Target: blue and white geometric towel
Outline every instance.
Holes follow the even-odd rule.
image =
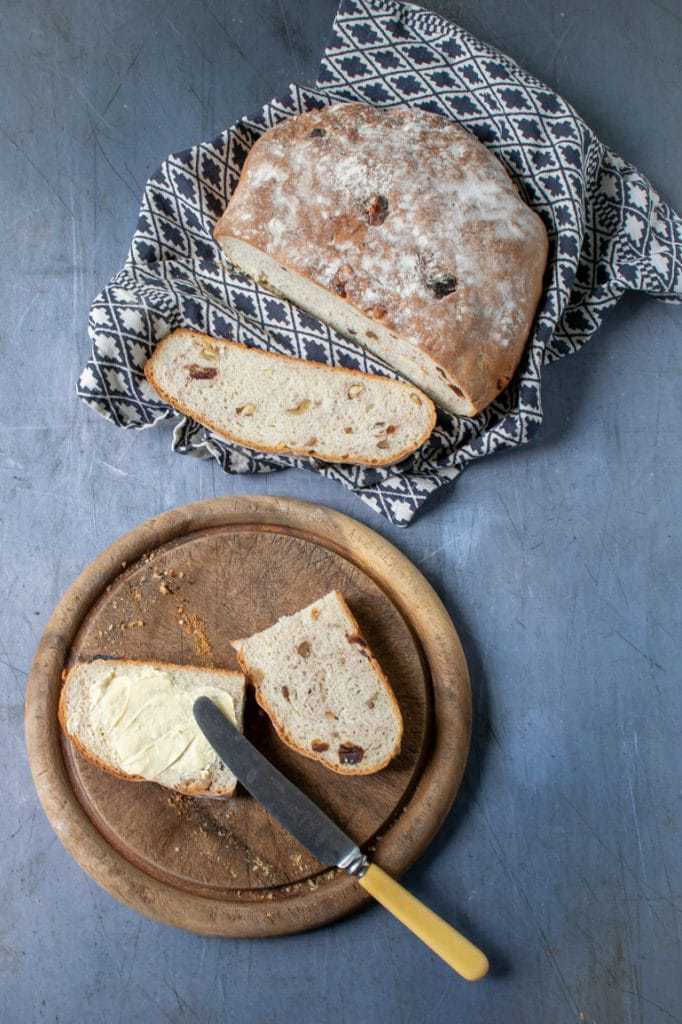
[[[544,364],[580,349],[626,290],[640,290],[669,301],[682,301],[682,221],[640,172],[604,146],[568,103],[509,59],[453,24],[416,6],[387,0],[342,0],[314,89],[291,85],[287,94],[208,141],[169,157],[146,184],[137,226],[124,267],[93,302],[88,321],[93,352],[77,383],[79,397],[120,427],[141,429],[175,414],[147,386],[142,367],[158,341],[176,326],[190,327],[273,351],[393,376],[393,372],[368,353],[292,305],[272,295],[223,263],[211,229],[225,208],[250,147],[267,128],[295,114],[338,101],[359,100],[380,106],[404,104],[444,115],[476,135],[509,168],[527,202],[542,216],[550,236],[550,256],[544,292],[529,345],[514,379],[503,395],[475,419],[440,415],[434,435],[421,450],[395,467],[379,469],[324,464],[311,460],[256,453],[222,441],[191,420],[182,417],[174,434],[175,451],[214,457],[226,472],[264,472],[291,466],[308,468],[345,484],[376,511],[405,527],[433,491],[456,478],[469,462],[500,449],[525,444],[542,422],[541,375]]]

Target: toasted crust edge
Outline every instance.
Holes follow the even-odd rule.
[[[167,335],[159,342],[144,366],[144,373],[148,382],[170,406],[202,424],[219,436],[253,450],[274,454],[293,455],[333,463],[379,467],[393,465],[417,451],[431,435],[436,424],[437,414],[435,403],[417,386],[403,381],[341,367],[333,367],[311,360],[302,360],[296,357],[254,349],[228,339],[214,337],[189,328],[178,328]],[[364,460],[343,458],[337,454],[323,455],[317,453],[313,455],[309,449],[293,448],[283,444],[274,447],[258,445],[217,425],[206,417],[200,417],[188,406],[174,398],[158,381],[154,372],[154,361],[161,348],[179,332],[188,333],[214,344],[221,344],[246,350],[256,357],[300,364],[313,368],[321,368],[329,372],[367,379],[377,380],[388,386],[394,386],[418,392],[427,409],[431,408],[430,425],[416,443],[385,459]]]
[[[374,767],[347,766],[331,764],[312,749],[301,747],[286,730],[263,695],[246,658],[239,645],[244,643],[245,638],[229,642],[236,653],[237,659],[247,680],[253,687],[256,700],[259,705],[267,714],[281,740],[292,749],[309,759],[320,763],[329,770],[337,774],[347,776],[366,776],[375,774],[384,769],[400,752],[404,728],[402,712],[389,681],[368,645],[369,660],[382,685],[386,691],[392,703],[400,725],[398,736],[394,747],[385,759]],[[341,591],[333,590],[339,601],[352,629],[364,639],[362,632]]]
[[[69,730],[66,723],[66,692],[71,677],[76,670],[95,661],[104,660],[120,665],[142,665],[156,668],[189,669],[193,671],[205,671],[213,674],[218,673],[229,676],[241,676],[246,683],[245,673],[232,670],[192,665],[182,665],[175,663],[142,659],[93,658],[87,661],[79,661],[64,674],[58,705],[58,720],[63,733],[78,752],[90,763],[113,776],[127,781],[152,782],[143,776],[128,774],[110,765],[93,753],[74,735]],[[206,789],[199,785],[179,786],[168,786],[156,781],[155,784],[174,792],[189,796],[222,797],[230,797],[235,794],[237,783],[229,789]]]

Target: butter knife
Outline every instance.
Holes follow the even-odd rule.
[[[324,866],[335,865],[351,874],[360,885],[460,975],[470,981],[480,980],[487,973],[489,965],[486,956],[466,938],[422,903],[376,864],[370,862],[357,845],[311,800],[270,763],[239,731],[208,697],[200,697],[194,702],[193,709],[195,719],[201,731],[212,747],[249,793]]]

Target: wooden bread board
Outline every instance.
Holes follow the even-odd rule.
[[[121,538],[91,563],[64,595],[46,627],[30,673],[26,705],[27,746],[35,784],[46,813],[61,841],[83,868],[111,894],[153,919],[204,934],[251,937],[291,933],[330,922],[360,906],[368,897],[350,876],[321,866],[241,789],[231,801],[182,797],[154,784],[125,782],[103,772],[80,757],[59,732],[57,706],[63,670],[78,661],[102,655],[237,668],[229,639],[257,631],[335,588],[343,592],[394,688],[406,723],[401,754],[383,771],[373,776],[342,777],[284,747],[250,693],[247,703],[246,734],[267,756],[341,824],[388,871],[398,876],[424,851],[452,804],[464,769],[469,741],[471,708],[468,672],[461,646],[449,616],[425,578],[396,548],[364,525],[324,507],[283,498],[237,497],[209,500],[174,509],[143,524]]]

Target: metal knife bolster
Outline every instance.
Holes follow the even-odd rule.
[[[210,744],[248,792],[264,806],[268,812],[324,865],[334,864],[357,878],[363,878],[369,867],[369,861],[356,844],[311,800],[264,757],[208,697],[200,697],[195,701],[193,709],[196,722]]]
[[[345,857],[340,860],[337,864],[338,867],[346,871],[351,875],[360,878],[364,876],[369,867],[369,860],[357,846]]]

